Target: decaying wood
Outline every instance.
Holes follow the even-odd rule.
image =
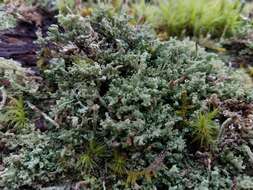
[[[41,31],[43,36],[45,36],[49,26],[52,24],[56,23],[56,19],[54,17],[54,13],[43,10],[37,7],[30,7],[26,9],[23,6],[22,9],[24,12],[22,19],[19,20],[16,27],[0,31],[0,57],[10,59],[10,58],[20,62],[24,66],[35,66],[37,61],[36,53],[39,49],[38,45],[35,44],[35,40],[37,40],[37,35],[36,33],[38,30]],[[37,14],[31,20],[32,15],[31,14],[31,10]]]

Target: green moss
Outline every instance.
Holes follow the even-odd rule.
[[[240,13],[242,9],[243,5],[240,4],[240,1],[218,0],[213,1],[207,0],[172,0],[164,1],[161,0],[152,2],[149,4],[145,4],[143,0],[141,4],[136,5],[137,9],[136,14],[145,16],[150,23],[155,27],[160,35],[165,32],[169,36],[193,36],[198,38],[202,37],[206,37],[209,35],[213,38],[228,37],[234,34],[242,21],[240,17]]]

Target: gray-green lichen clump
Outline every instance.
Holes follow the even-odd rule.
[[[0,10],[0,18],[2,22],[0,24],[0,30],[2,30],[10,28],[15,27],[17,21],[16,20],[13,16],[8,14],[4,11]],[[2,7],[0,3],[0,9],[4,7],[3,6]]]
[[[244,189],[246,184],[252,188],[252,175],[248,171],[252,170],[251,155],[252,142],[251,138],[252,130],[235,119],[236,110],[229,107],[232,101],[239,102],[241,106],[252,99],[252,86],[237,79],[240,74],[227,67],[214,55],[206,52],[189,40],[179,41],[174,39],[164,42],[157,40],[145,26],[131,26],[124,16],[113,16],[108,11],[99,10],[90,17],[82,17],[78,15],[58,16],[60,27],[55,25],[50,28],[48,37],[39,40],[42,47],[41,58],[46,63],[41,69],[40,77],[28,76],[11,76],[3,74],[1,80],[2,88],[6,93],[7,99],[1,112],[0,144],[3,144],[2,160],[4,169],[1,171],[0,186],[5,189],[38,189],[46,186],[62,184],[75,184],[76,188],[97,189],[229,189],[235,186]],[[239,119],[250,119],[249,112]],[[16,124],[22,121],[22,125]]]

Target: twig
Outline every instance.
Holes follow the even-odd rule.
[[[180,78],[169,82],[169,85],[172,87],[174,87],[179,84],[183,82],[187,79],[187,76],[184,76],[180,77]]]
[[[235,176],[234,175],[232,183],[232,187],[231,190],[237,190],[237,180]]]
[[[220,142],[225,130],[225,128],[226,128],[233,122],[233,118],[229,118],[223,122],[219,131],[218,138],[218,142]]]
[[[103,190],[106,190],[105,181],[102,182],[103,186]]]
[[[77,183],[76,182],[74,189],[75,190],[80,190],[82,188],[86,189],[87,188],[88,188],[89,183],[85,181],[81,181]]]
[[[167,155],[168,151],[169,151],[167,146],[166,149],[161,152],[155,159],[145,170],[151,172],[157,172],[163,165],[164,160]]]
[[[45,118],[43,119],[45,119],[55,126],[55,127],[59,128],[60,127],[58,123],[57,123],[52,119],[45,113],[43,112],[38,108],[34,105],[32,104],[28,101],[26,101],[27,105],[33,110],[37,112]]]
[[[6,103],[7,99],[7,93],[4,87],[1,87],[0,90],[2,94],[2,101],[0,103],[0,110],[2,110]]]
[[[249,146],[245,145],[244,146],[243,145],[244,149],[248,155],[249,156],[249,160],[251,163],[252,165],[253,163],[253,154]]]

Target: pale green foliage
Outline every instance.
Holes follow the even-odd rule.
[[[20,76],[24,76],[23,77],[27,74],[32,74],[34,73],[31,69],[27,68],[23,68],[20,63],[19,63],[16,61],[9,59],[0,58],[0,73],[4,75],[11,75],[16,74],[13,76],[15,79],[16,75]]]
[[[243,190],[252,189],[253,187],[253,178],[248,176],[242,176],[241,178],[240,176],[240,181],[238,185],[238,188]]]
[[[6,13],[7,12],[1,11],[0,12],[0,18],[2,21],[0,24],[0,30],[5,30],[3,29],[11,28],[15,27],[16,23],[16,19],[11,15]],[[0,9],[4,9],[3,8],[0,4]]]
[[[25,81],[18,86],[19,81],[14,80],[6,90],[10,96],[14,93],[25,94],[24,100],[30,102],[58,124],[59,128],[52,125],[46,119],[42,118],[41,125],[47,128],[38,132],[37,113],[29,114],[30,127],[26,131],[32,139],[14,149],[16,155],[22,158],[22,162],[14,162],[12,152],[7,148],[3,163],[6,168],[0,187],[19,189],[23,187],[32,188],[69,181],[77,182],[84,181],[93,189],[100,189],[104,185],[106,189],[132,189],[139,186],[143,189],[191,189],[205,187],[212,189],[230,189],[234,175],[242,176],[235,167],[231,168],[231,162],[224,166],[221,161],[225,160],[224,156],[220,156],[224,151],[213,153],[215,157],[209,171],[205,164],[206,160],[197,159],[194,151],[191,143],[195,136],[188,124],[196,119],[197,113],[208,113],[199,116],[198,128],[212,127],[214,114],[210,114],[205,106],[208,98],[215,93],[221,100],[232,98],[243,100],[251,100],[252,89],[241,82],[235,75],[233,70],[227,67],[214,55],[206,52],[190,40],[179,41],[174,39],[164,42],[155,39],[154,35],[147,31],[147,27],[129,25],[125,16],[116,17],[106,11],[100,10],[90,17],[82,17],[78,15],[70,14],[58,17],[60,26],[53,25],[50,29],[48,37],[40,40],[42,48],[49,48],[51,53],[48,58],[49,62],[47,68],[41,72],[44,82],[34,82],[40,87],[33,91],[23,90],[31,87]],[[2,129],[1,135],[13,146],[23,142],[25,134],[18,132],[14,135],[17,139],[8,138],[9,133]],[[225,151],[232,151],[239,158],[238,154],[244,157],[244,153],[225,145]],[[197,138],[206,144],[206,138],[213,134],[204,132],[204,138]],[[181,94],[187,94],[187,104],[183,99]],[[159,160],[159,154],[165,150],[163,158]],[[216,124],[220,127],[221,120]],[[115,151],[119,155],[112,155]],[[183,105],[188,109],[182,109]]]
[[[37,183],[43,182],[43,183],[52,181],[52,174],[58,175],[58,179],[62,178],[60,173],[64,170],[56,163],[59,157],[59,152],[56,147],[56,149],[52,149],[50,143],[50,138],[54,138],[52,136],[48,136],[39,132],[28,130],[25,134],[24,131],[20,134],[9,133],[5,134],[0,131],[0,136],[1,142],[5,142],[9,150],[11,150],[13,153],[5,157],[3,153],[3,160],[5,164],[6,170],[1,173],[0,184],[0,188],[5,190],[14,189],[18,189],[25,184],[31,186],[35,186],[34,181],[37,181]]]

